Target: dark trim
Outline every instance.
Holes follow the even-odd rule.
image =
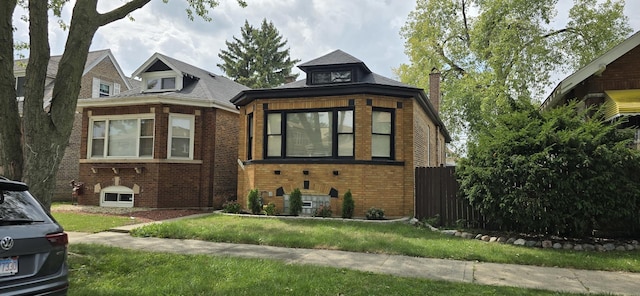
[[[246,144],[247,150],[247,159],[249,160],[253,159],[252,154],[253,148],[253,140],[255,136],[255,126],[253,123],[253,117],[254,119],[253,113],[251,113],[247,115],[247,146]]]
[[[340,159],[328,158],[289,158],[285,159],[279,158],[272,158],[268,159],[245,161],[242,163],[246,165],[259,164],[307,164],[311,165],[316,164],[342,164],[365,165],[381,165],[402,166],[406,165],[404,161],[396,161],[387,159],[365,160]]]
[[[304,189],[308,190],[310,187],[310,181],[308,180],[304,180],[303,183],[303,189]]]
[[[368,106],[372,106],[372,99],[368,98],[366,100],[366,105]]]
[[[353,99],[349,99],[348,102],[348,106],[351,106],[349,107],[355,106],[355,100]]]
[[[269,108],[268,103],[263,103],[263,110],[268,110]]]
[[[445,138],[445,142],[450,142],[451,138],[442,121],[432,105],[429,101],[424,91],[419,88],[379,84],[373,83],[351,83],[347,84],[333,84],[291,88],[254,89],[242,91],[229,101],[237,106],[244,106],[257,99],[280,98],[302,98],[307,97],[330,96],[365,94],[374,95],[392,96],[400,98],[415,99],[427,114],[442,131]]]
[[[290,158],[299,159],[310,159],[309,157],[297,156],[287,156],[287,147],[286,143],[287,137],[287,129],[286,122],[288,114],[301,113],[324,112],[330,113],[332,124],[332,140],[331,155],[321,158],[334,159],[353,159],[355,156],[355,137],[356,133],[355,128],[355,107],[336,107],[334,108],[295,109],[273,110],[265,110],[264,115],[264,126],[263,135],[264,139],[263,144],[263,159],[286,159]],[[281,156],[267,156],[269,141],[267,132],[268,120],[269,114],[280,114],[281,122],[281,131],[280,135],[281,147]],[[353,129],[352,133],[338,133],[338,113],[341,111],[353,111]],[[338,147],[339,143],[338,139],[340,134],[352,134],[354,139],[351,156],[338,156]]]
[[[332,187],[330,190],[329,194],[331,198],[338,198],[339,196],[339,194],[338,190]]]
[[[403,103],[401,102],[397,102],[397,107],[395,108],[400,109],[404,108],[403,107]]]

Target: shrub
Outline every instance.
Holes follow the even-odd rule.
[[[384,218],[384,211],[385,210],[373,207],[366,211],[366,219],[371,220],[383,220]]]
[[[251,190],[248,196],[248,206],[251,211],[252,214],[260,214],[262,209],[262,206],[258,190],[256,189],[252,189],[254,190]]]
[[[226,213],[233,213],[237,214],[240,213],[241,207],[239,203],[237,201],[233,200],[234,201],[228,201],[223,204],[223,208],[222,211]]]
[[[297,188],[295,189],[294,189],[290,196],[290,214],[296,216],[302,211],[302,195],[299,189]]]
[[[275,204],[273,203],[269,203],[268,205],[264,205],[263,208],[264,211],[266,215],[270,216],[274,216],[278,214],[278,211]]]
[[[347,218],[349,219],[353,217],[355,206],[351,191],[350,193],[350,190],[346,190],[348,191],[344,194],[342,208],[342,218]]]
[[[315,209],[314,214],[315,217],[321,217],[325,218],[327,217],[331,217],[332,215],[331,207],[328,205],[321,205],[321,206]]]

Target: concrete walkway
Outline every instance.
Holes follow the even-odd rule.
[[[187,240],[131,237],[126,230],[141,226],[137,225],[94,234],[69,232],[70,244],[85,243],[92,243],[145,251],[187,254],[203,254],[219,256],[231,256],[280,260],[288,264],[308,264],[350,269],[398,276],[502,286],[508,286],[580,293],[609,293],[617,295],[640,295],[640,273],[593,271],[559,268],[487,263],[392,255],[363,253],[329,250],[287,248],[257,245],[218,243],[195,240]]]

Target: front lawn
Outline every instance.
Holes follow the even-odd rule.
[[[587,252],[567,250],[556,250],[522,247],[496,243],[488,243],[477,240],[458,238],[416,227],[403,223],[372,223],[326,219],[320,220],[261,218],[255,217],[243,217],[217,214],[205,217],[145,226],[134,230],[131,235],[186,239],[197,239],[209,241],[266,245],[286,247],[303,248],[335,249],[349,251],[406,255],[411,256],[479,261],[488,262],[562,267],[583,269],[640,272],[640,251],[620,252]]]
[[[277,295],[484,295],[576,295],[572,294],[518,288],[486,286],[464,283],[446,282],[412,278],[404,278],[336,268],[305,265],[288,265],[276,260],[221,257],[201,255],[183,255],[135,251],[103,246],[79,244],[70,246],[70,289],[68,295]]]
[[[139,223],[141,223],[135,219],[131,219],[130,217],[109,215],[69,212],[57,212],[53,211],[52,215],[63,227],[67,231],[84,232],[95,233],[108,230],[109,229],[121,226]]]

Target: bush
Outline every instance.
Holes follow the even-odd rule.
[[[325,218],[327,217],[331,217],[332,215],[331,207],[328,205],[321,205],[321,206],[315,209],[314,214],[315,217],[321,217]]]
[[[541,113],[535,105],[497,116],[491,127],[481,131],[474,141],[469,142],[467,157],[461,160],[456,170],[461,192],[483,215],[488,223],[503,230],[567,236],[590,236],[595,229],[621,222],[626,230],[638,230],[640,226],[640,173],[640,151],[627,147],[633,138],[633,132],[616,127],[616,122],[605,123],[599,113],[593,110],[577,111],[574,103]]]
[[[344,195],[343,199],[342,210],[342,218],[346,218],[349,219],[353,217],[353,215],[355,207],[354,201],[352,195],[352,194],[349,189]]]
[[[234,201],[228,201],[223,204],[223,208],[222,211],[226,213],[232,213],[236,214],[240,213],[241,207],[239,203],[237,201],[233,200]]]
[[[251,211],[251,213],[255,215],[261,213],[262,207],[258,189],[255,189],[251,190],[248,196],[248,206]]]
[[[299,189],[297,188],[295,189],[294,189],[290,196],[290,214],[296,216],[302,211],[302,195]]]
[[[278,211],[275,204],[273,203],[269,203],[268,205],[264,205],[263,208],[264,211],[266,215],[270,216],[274,216],[278,214]]]
[[[373,207],[366,211],[366,219],[369,220],[383,220],[384,218],[384,211],[385,210]]]

